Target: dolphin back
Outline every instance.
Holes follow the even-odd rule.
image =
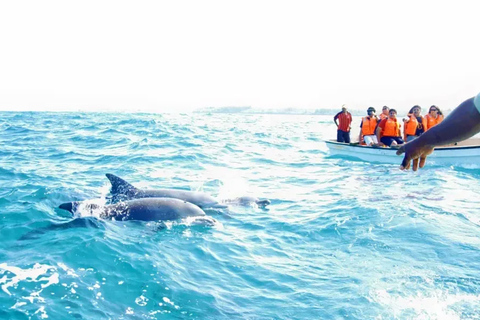
[[[111,183],[111,189],[110,191],[114,199],[120,196],[130,196],[138,192],[138,189],[126,181],[119,177],[112,174],[107,173],[106,176],[109,180]]]

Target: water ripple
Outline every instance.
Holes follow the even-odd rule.
[[[335,128],[330,116],[252,115],[210,114],[34,113],[2,112],[0,124],[1,159],[0,176],[0,297],[2,319],[48,318],[55,319],[83,318],[88,319],[249,319],[476,319],[480,308],[480,256],[479,171],[465,168],[426,168],[416,173],[403,173],[396,166],[364,163],[348,157],[331,157],[322,140],[335,137]],[[106,199],[109,185],[104,173],[115,173],[141,188],[172,188],[204,191],[224,199],[247,195],[271,199],[268,211],[253,207],[233,207],[205,212],[220,222],[214,227],[197,226],[186,223],[159,223],[102,221],[92,217],[74,219],[69,213],[57,208],[63,202],[88,199]]]

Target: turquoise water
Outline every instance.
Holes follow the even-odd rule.
[[[346,158],[330,157],[322,139],[335,137],[332,116],[201,114],[164,114],[26,113],[4,112],[0,114],[0,319],[384,319],[480,319],[480,170],[448,167],[428,167],[416,173],[401,172],[396,165],[371,164]],[[168,223],[103,221],[90,217],[72,218],[69,213],[56,208],[64,202],[108,197],[109,185],[104,173],[113,173],[142,188],[175,188],[204,191],[220,199],[249,195],[271,199],[269,211],[253,207],[233,207],[223,210],[205,210],[218,222],[213,226],[198,226],[183,222]]]

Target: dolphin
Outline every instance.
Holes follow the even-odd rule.
[[[182,200],[193,204],[201,208],[227,208],[227,206],[221,204],[214,198],[202,192],[198,192],[176,189],[166,189],[144,190],[139,189],[119,177],[112,174],[106,174],[106,177],[111,181],[111,193],[113,197],[113,201],[146,198],[173,198]]]
[[[122,221],[130,220],[153,221],[160,221],[177,220],[189,217],[198,217],[203,222],[210,222],[213,224],[215,220],[207,216],[203,210],[197,206],[191,203],[177,199],[169,198],[145,198],[121,202],[109,205],[100,205],[92,203],[76,201],[61,204],[59,208],[73,213],[86,210],[91,214],[96,215],[103,219],[110,219]]]
[[[264,208],[270,204],[270,200],[266,199],[261,200],[255,197],[245,196],[232,199],[224,200],[220,202],[213,197],[201,192],[190,191],[177,189],[168,189],[142,190],[135,187],[121,178],[112,174],[105,174],[111,183],[111,193],[113,197],[113,201],[134,199],[155,197],[162,198],[174,198],[186,201],[194,204],[204,209],[209,208],[214,208],[227,209],[229,204],[230,205],[252,206],[256,205],[260,208]]]

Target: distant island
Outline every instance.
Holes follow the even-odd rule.
[[[196,113],[205,113],[216,114],[220,113],[225,114],[274,114],[297,115],[331,115],[332,117],[336,114],[342,110],[339,108],[321,108],[317,109],[287,108],[280,108],[276,109],[270,108],[253,108],[250,106],[229,106],[225,107],[210,107],[198,109],[193,112]],[[366,108],[363,110],[349,109],[349,112],[354,116],[366,116]],[[401,117],[407,114],[408,110],[401,110],[397,109],[400,118]],[[451,111],[451,109],[446,109],[448,110],[443,110],[444,116],[448,115]],[[377,111],[377,116],[382,110]]]
[[[195,110],[194,113],[225,113],[234,114],[238,113],[243,114],[276,114],[299,115],[334,115],[342,110],[338,108],[307,109],[295,108],[282,108],[278,109],[262,108],[253,108],[249,106],[230,106],[226,107],[209,107]],[[348,110],[353,114],[351,115],[360,116],[364,114],[364,112],[357,110]]]

